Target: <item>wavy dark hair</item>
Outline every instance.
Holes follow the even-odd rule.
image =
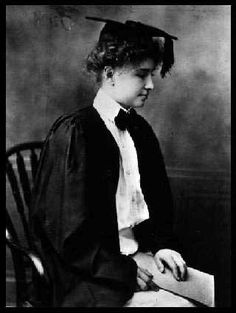
[[[126,64],[130,64],[137,65],[148,58],[152,58],[156,66],[160,65],[163,60],[163,42],[159,39],[146,41],[148,40],[132,41],[120,40],[116,38],[112,38],[112,40],[98,42],[94,48],[88,56],[86,62],[86,67],[88,72],[95,74],[97,82],[101,82],[102,78],[102,72],[105,66],[117,67],[121,67]]]

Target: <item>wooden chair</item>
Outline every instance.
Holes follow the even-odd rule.
[[[8,198],[8,210],[6,207],[6,243],[11,252],[15,275],[16,287],[16,307],[23,307],[32,306],[29,301],[27,293],[27,289],[30,282],[37,283],[37,286],[47,283],[47,277],[45,269],[39,257],[32,241],[28,224],[30,216],[30,210],[31,192],[36,173],[39,155],[43,145],[43,142],[36,141],[19,144],[7,150],[6,155],[6,167]],[[44,300],[43,293],[40,297],[43,301],[37,304],[41,307]],[[11,192],[13,197],[8,196]],[[38,288],[38,290],[42,290],[42,288]]]
[[[32,306],[45,307],[46,300],[45,299],[44,287],[49,284],[46,268],[38,255],[33,243],[28,225],[30,217],[30,212],[31,192],[36,174],[39,157],[40,152],[44,142],[29,142],[16,145],[6,151],[6,170],[8,187],[12,192],[13,203],[9,201],[9,208],[12,210],[6,210],[6,242],[11,252],[15,274],[16,284],[16,307],[28,307]],[[213,291],[213,276],[191,270],[191,279],[186,286],[177,283],[172,279],[168,279],[162,282],[158,277],[157,282],[160,286],[183,296],[186,296],[206,304],[210,306],[214,306]],[[37,303],[32,304],[28,298],[27,290],[28,286],[32,280],[35,284],[39,293],[37,298],[42,300]],[[196,295],[196,287],[201,291]],[[15,211],[13,211],[13,204],[15,204]],[[204,281],[202,278],[204,274]],[[193,295],[198,298],[195,299]],[[202,292],[204,295],[202,298]]]

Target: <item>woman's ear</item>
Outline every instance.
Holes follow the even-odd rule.
[[[104,77],[107,82],[111,82],[112,84],[113,86],[114,84],[113,76],[114,74],[114,69],[110,66],[105,66],[104,69]]]

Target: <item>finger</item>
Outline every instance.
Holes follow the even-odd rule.
[[[165,267],[160,258],[158,257],[160,256],[156,256],[154,259],[158,269],[160,272],[164,273],[165,269]]]
[[[144,291],[148,289],[148,287],[146,283],[147,282],[144,282],[141,278],[137,277],[137,283],[140,288],[140,289]]]
[[[181,253],[180,255],[177,251],[175,254],[175,256],[179,259],[184,263],[186,263],[184,259],[182,258]]]
[[[165,262],[166,262],[168,266],[171,270],[175,279],[179,281],[180,279],[180,277],[178,267],[173,258],[171,257],[167,257],[169,258],[165,258]]]
[[[145,271],[144,272],[142,268],[138,268],[137,275],[137,276],[143,280],[145,282],[147,282],[151,280],[152,278],[148,275],[147,275]]]
[[[148,284],[148,288],[153,291],[159,291],[160,287],[155,283],[152,281],[151,280]]]
[[[172,257],[177,265],[179,270],[180,278],[183,280],[185,280],[187,276],[187,267],[186,263],[182,257],[177,251],[176,253],[172,255]]]
[[[153,276],[148,270],[141,267],[139,267],[141,271],[142,270],[148,277],[150,277],[151,280],[153,278]]]
[[[141,289],[138,283],[139,282],[137,282],[135,291],[137,292],[141,291]]]
[[[187,267],[185,262],[182,258],[174,257],[173,256],[174,261],[176,264],[178,268],[180,278],[182,279],[180,280],[184,280],[186,279]]]

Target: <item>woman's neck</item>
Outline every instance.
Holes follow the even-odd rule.
[[[131,107],[124,105],[126,104],[121,103],[118,101],[117,100],[114,90],[112,87],[113,86],[108,85],[104,85],[100,87],[104,93],[105,93],[115,101],[126,110],[129,110],[130,108]]]

